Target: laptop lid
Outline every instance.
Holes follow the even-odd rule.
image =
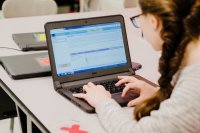
[[[119,15],[113,16],[108,16],[92,18],[64,21],[52,22],[45,24],[45,30],[47,39],[47,43],[49,54],[51,64],[52,74],[54,81],[58,81],[61,83],[78,80],[101,76],[108,75],[125,72],[129,71],[129,68],[131,68],[131,61],[129,52],[127,39],[124,20],[123,16]]]
[[[21,55],[17,55],[0,57],[0,60],[1,64],[12,78],[15,79],[20,79],[37,77],[46,76],[50,76],[51,74],[50,66],[49,62],[48,53],[46,52],[41,52],[43,53],[38,53]]]

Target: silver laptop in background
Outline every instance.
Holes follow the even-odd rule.
[[[47,50],[46,37],[44,32],[31,32],[29,33],[18,33],[12,34],[12,37],[14,41],[22,51],[30,51],[43,50]]]
[[[21,55],[17,55],[0,57],[0,62],[1,64],[8,73],[13,79],[21,79],[38,77],[49,76],[51,75],[51,73],[48,54],[47,52],[43,52],[41,53],[27,54]]]

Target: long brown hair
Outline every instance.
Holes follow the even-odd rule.
[[[172,79],[175,74],[178,70],[182,61],[184,54],[186,48],[188,43],[195,39],[198,39],[200,34],[200,0],[139,0],[139,4],[142,10],[143,14],[150,14],[154,15],[159,18],[162,22],[163,27],[160,34],[164,42],[162,49],[162,53],[159,62],[159,71],[161,75],[158,81],[160,88],[158,92],[150,98],[137,105],[134,112],[135,118],[138,120],[145,116],[149,116],[151,111],[159,109],[160,103],[165,100],[169,98],[172,92],[174,87],[172,83]]]

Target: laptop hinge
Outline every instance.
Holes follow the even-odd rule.
[[[130,73],[133,75],[135,75],[135,71],[131,68],[129,68]]]
[[[61,89],[62,89],[62,86],[59,81],[54,81],[54,85],[56,89],[56,90]]]

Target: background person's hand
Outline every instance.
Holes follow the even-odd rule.
[[[87,93],[83,93],[73,94],[74,97],[85,99],[91,106],[96,107],[97,103],[101,101],[102,100],[106,99],[111,98],[111,96],[110,92],[106,91],[104,87],[101,85],[96,85],[90,82],[88,84],[83,86],[83,90]]]
[[[120,86],[121,84],[125,84],[125,88],[123,89],[122,96],[123,97],[129,92],[131,92],[128,90],[134,90],[134,92],[136,92],[140,94],[141,95],[137,98],[130,101],[127,106],[135,106],[139,103],[145,100],[150,97],[157,92],[159,88],[157,87],[155,87],[149,84],[144,81],[138,79],[134,77],[128,76],[120,76],[117,78],[121,79],[116,83],[116,86]]]

